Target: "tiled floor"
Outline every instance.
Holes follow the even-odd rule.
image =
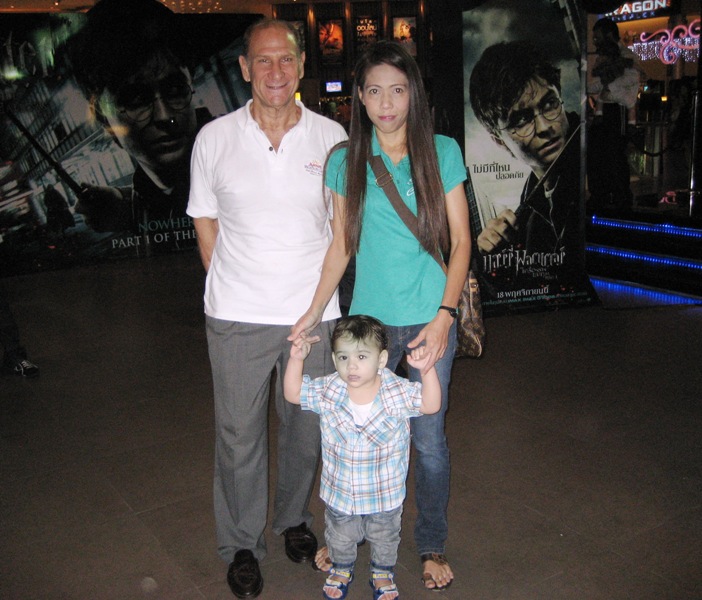
[[[447,427],[453,462],[448,553],[457,577],[451,589],[441,597],[456,599],[572,600],[681,600],[702,598],[702,421],[700,359],[701,306],[623,306],[606,301],[600,307],[488,319],[489,345],[483,359],[456,361]],[[211,505],[213,422],[210,379],[201,307],[203,277],[197,257],[182,255],[44,273],[4,280],[31,356],[41,367],[41,377],[30,382],[4,373],[0,379],[0,598],[7,600],[231,599],[223,565],[216,556]],[[321,598],[321,575],[285,559],[282,539],[269,536],[270,555],[262,564],[265,582],[262,600]],[[405,510],[405,530],[397,572],[403,600],[439,598],[421,589],[411,533],[414,511],[411,494]],[[351,587],[349,600],[372,597],[361,576]],[[360,574],[369,552],[362,546],[359,561]],[[321,518],[323,508],[315,498],[312,510]],[[318,517],[313,528],[322,537],[322,521]]]

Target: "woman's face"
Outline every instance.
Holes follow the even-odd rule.
[[[359,90],[359,96],[366,109],[368,116],[373,123],[379,133],[388,134],[402,132],[406,133],[406,128],[410,105],[410,94],[408,77],[394,66],[383,64],[373,67],[368,70],[363,88]]]

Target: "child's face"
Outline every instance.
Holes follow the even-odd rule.
[[[361,388],[374,385],[378,374],[378,370],[384,368],[388,358],[387,350],[382,350],[370,340],[356,340],[349,337],[342,337],[336,341],[332,357],[337,371],[342,380],[351,388]]]

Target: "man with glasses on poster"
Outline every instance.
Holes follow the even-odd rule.
[[[473,69],[470,79],[470,100],[474,113],[495,142],[530,167],[532,171],[522,192],[518,208],[514,211],[507,209],[488,221],[477,239],[478,248],[484,255],[496,253],[511,244],[529,254],[538,252],[553,253],[555,266],[581,264],[580,219],[580,164],[579,115],[565,112],[561,95],[560,72],[542,50],[525,41],[498,43],[487,48]]]
[[[189,189],[189,161],[195,136],[204,119],[196,111],[193,101],[193,84],[189,66],[189,47],[173,20],[173,13],[156,0],[101,0],[87,13],[87,24],[77,35],[70,48],[75,77],[83,89],[95,117],[137,164],[131,187],[99,187],[86,185],[76,208],[94,230],[99,231],[151,231],[153,222],[163,227],[161,248],[195,247],[195,238],[191,220],[185,213]]]

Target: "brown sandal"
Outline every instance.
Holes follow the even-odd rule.
[[[421,580],[425,588],[430,591],[441,592],[446,590],[450,587],[452,580],[440,587],[428,571],[425,571],[422,576]],[[440,566],[448,565],[448,562],[444,554],[436,553],[427,553],[420,556],[423,566],[427,561],[431,561]],[[431,581],[435,586],[429,588],[426,584]]]

